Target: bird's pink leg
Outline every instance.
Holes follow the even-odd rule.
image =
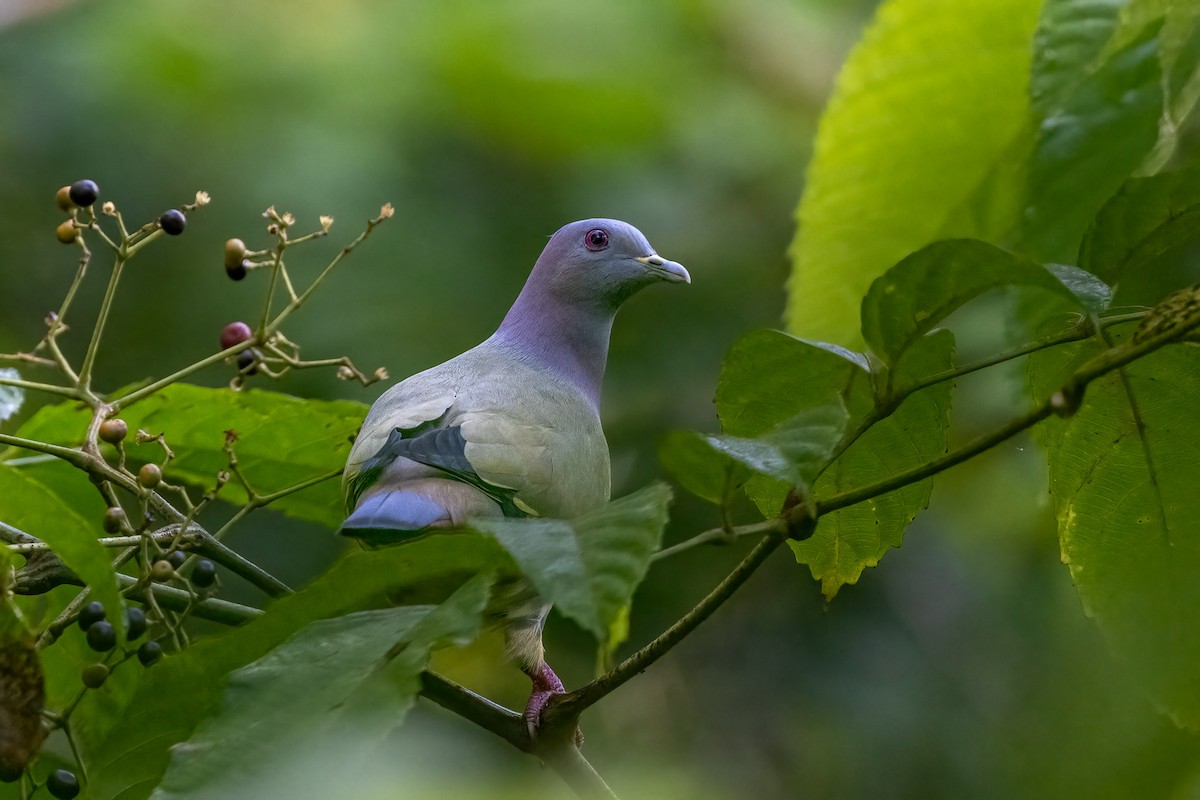
[[[565,693],[565,689],[561,681],[552,669],[546,662],[542,661],[538,665],[522,669],[530,678],[532,685],[531,694],[524,713],[524,717],[531,736],[535,736],[537,729],[540,725],[542,713],[551,696]]]

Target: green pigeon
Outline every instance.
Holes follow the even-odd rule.
[[[691,283],[684,266],[658,256],[641,231],[619,220],[598,218],[573,222],[556,231],[538,258],[525,285],[494,334],[476,347],[400,382],[382,395],[371,407],[350,454],[342,483],[348,514],[340,532],[372,544],[398,541],[440,528],[467,527],[473,518],[538,516],[571,519],[610,500],[610,460],[600,417],[600,400],[611,329],[618,307],[638,290],[655,282]],[[522,580],[503,590],[493,603],[502,619],[508,652],[533,682],[525,718],[534,732],[548,697],[565,689],[545,660],[541,633],[550,607]]]

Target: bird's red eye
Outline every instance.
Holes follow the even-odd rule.
[[[608,234],[604,229],[597,228],[588,231],[584,237],[585,245],[590,251],[598,251],[603,249],[608,246],[609,238]]]

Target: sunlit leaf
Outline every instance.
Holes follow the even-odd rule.
[[[570,521],[534,518],[522,519],[489,518],[476,520],[472,525],[496,538],[510,553],[542,597],[601,641],[605,639],[614,620],[629,601],[648,569],[651,557],[659,548],[671,495],[669,488],[661,484],[654,484]]]
[[[1061,552],[1087,613],[1095,618],[1115,653],[1126,662],[1152,697],[1182,726],[1200,729],[1200,687],[1195,670],[1200,651],[1200,522],[1195,512],[1196,466],[1200,460],[1200,348],[1173,344],[1089,384],[1077,414],[1066,419],[1050,418],[1042,436],[1050,461],[1050,485],[1058,521]],[[1043,397],[1055,392],[1074,369],[1105,347],[1091,341],[1043,351],[1030,360],[1035,391]]]
[[[419,675],[432,648],[467,642],[477,634],[490,589],[490,574],[472,579],[440,606],[414,606],[362,611],[309,624],[265,656],[231,673],[222,697],[220,711],[201,725],[185,746],[175,748],[163,781],[152,798],[223,798],[249,775],[261,771],[266,763],[305,740],[332,738],[369,727],[379,739],[401,724],[419,689]],[[365,770],[372,754],[368,749],[359,755]]]
[[[966,236],[993,238],[1010,227],[1018,205],[1019,175],[1010,175],[1028,139],[1030,46],[1041,0],[981,0],[964,4],[927,0],[891,0],[882,4],[870,28],[847,60],[820,126],[798,214],[798,231],[791,249],[793,272],[789,282],[788,329],[799,335],[857,347],[859,341],[859,304],[871,281],[906,255],[936,239]]]
[[[343,468],[353,438],[367,410],[365,405],[347,401],[319,401],[259,390],[239,391],[174,384],[120,412],[132,431],[142,429],[151,434],[162,433],[179,457],[168,463],[165,478],[207,490],[213,487],[217,473],[228,467],[228,456],[223,451],[226,430],[238,434],[234,447],[240,469],[258,494],[268,494]],[[271,507],[295,517],[314,521],[336,530],[342,520],[339,482],[334,478],[276,501]],[[70,402],[42,409],[19,430],[23,436],[64,444],[79,444],[87,426],[88,414]],[[161,462],[162,451],[158,444],[134,445],[132,434],[125,447],[131,458]],[[228,481],[219,496],[232,502],[244,502],[247,496],[236,480]]]

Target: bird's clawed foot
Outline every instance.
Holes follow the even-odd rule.
[[[531,738],[536,740],[542,720],[542,715],[547,704],[553,695],[565,693],[565,689],[560,679],[547,663],[543,662],[536,666],[522,670],[529,676],[532,684],[530,697],[523,715]],[[577,727],[574,735],[576,747],[583,745],[583,735]]]

